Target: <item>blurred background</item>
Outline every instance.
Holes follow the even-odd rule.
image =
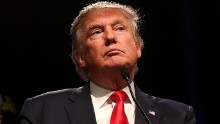
[[[143,50],[143,54],[138,64],[139,70],[135,80],[142,90],[151,95],[172,99],[192,105],[197,117],[197,124],[213,124],[217,118],[215,113],[218,107],[216,102],[218,90],[217,85],[220,81],[220,58],[220,2],[212,0],[208,1],[202,0],[124,0],[113,0],[117,2],[130,5],[139,11],[142,21],[142,28],[141,33],[145,43],[145,47]],[[69,32],[71,23],[82,7],[91,2],[91,0],[82,0],[78,2],[75,0],[15,0],[2,0],[0,6],[0,13],[1,17],[0,22],[1,61],[0,70],[1,74],[0,83],[0,124],[14,124],[25,99],[48,91],[81,86],[83,83],[74,70],[74,66],[70,58],[71,48],[70,49],[71,39]]]

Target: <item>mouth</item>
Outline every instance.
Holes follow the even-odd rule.
[[[104,55],[105,56],[112,56],[117,55],[123,53],[124,53],[124,51],[117,49],[111,49],[107,51],[106,51]]]

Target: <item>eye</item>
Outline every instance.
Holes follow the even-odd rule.
[[[98,28],[94,29],[90,32],[90,35],[94,35],[99,34],[103,31],[102,30]]]
[[[121,31],[125,30],[125,27],[122,25],[116,25],[114,29],[114,30]]]

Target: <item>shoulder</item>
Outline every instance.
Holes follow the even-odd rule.
[[[180,113],[187,112],[185,113],[189,112],[193,112],[193,110],[192,106],[187,104],[180,101],[175,100],[171,99],[163,98],[155,96],[149,95],[143,92],[141,92],[141,97],[142,95],[145,100],[145,102],[149,104],[153,107],[155,107],[164,112],[171,112]]]
[[[74,90],[75,89],[61,89],[63,90],[49,91],[44,93],[28,98],[25,100],[24,105],[23,107],[27,106],[32,107],[37,107],[37,108],[41,106],[43,106],[54,103],[58,104],[62,104]]]
[[[61,97],[68,96],[74,92],[77,88],[70,88],[68,89],[63,89],[51,91],[45,92],[35,96],[34,96],[29,99],[46,99],[51,98],[51,99],[55,98],[53,99]]]
[[[18,121],[27,121],[29,120],[35,123],[38,123],[34,121],[41,120],[43,116],[46,117],[50,118],[51,115],[56,116],[66,115],[64,114],[66,109],[64,109],[66,105],[71,103],[70,97],[75,94],[81,93],[80,92],[82,88],[80,86],[79,88],[75,88],[63,89],[54,91],[50,91],[31,97],[26,99],[23,105],[18,118],[19,118]]]
[[[180,122],[187,122],[191,124],[195,124],[196,120],[193,108],[192,106],[179,101],[174,100],[170,99],[153,96],[146,94],[142,92],[141,94],[143,99],[144,99],[145,104],[149,104],[153,110],[154,110],[161,114],[160,115],[162,121],[166,121],[175,124],[173,123]]]
[[[60,110],[70,101],[69,98],[78,88],[71,88],[67,89],[62,89],[53,91],[49,91],[32,97],[26,99],[24,102],[21,113],[29,113],[31,111],[36,111],[34,112],[39,113],[43,111],[53,109],[55,108],[59,110],[60,108]]]
[[[155,100],[155,105],[159,108],[164,111],[173,111],[177,113],[185,112],[188,113],[190,111],[192,111],[192,106],[189,105],[182,102],[170,99],[162,98],[158,97],[154,97],[158,100]]]
[[[30,103],[34,105],[51,104],[56,105],[53,103],[60,104],[64,104],[68,102],[70,97],[81,89],[83,88],[81,87],[77,87],[79,88],[73,88],[63,89],[51,91],[45,92],[40,94],[26,99],[25,102]]]

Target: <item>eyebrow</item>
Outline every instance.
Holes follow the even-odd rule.
[[[92,25],[88,26],[88,30],[86,31],[90,31],[95,28],[102,27],[104,26],[102,24],[94,23],[95,24],[90,24]],[[124,24],[125,21],[121,19],[117,19],[110,23],[111,26],[118,24]]]

